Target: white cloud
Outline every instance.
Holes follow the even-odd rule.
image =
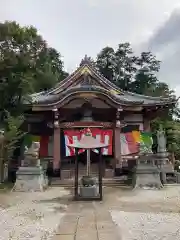
[[[149,50],[156,54],[157,58],[162,61],[159,75],[159,79],[168,83],[175,91],[178,96],[180,96],[180,80],[179,82],[180,70],[179,66],[180,58],[180,27],[179,29],[180,23],[180,8],[176,8],[171,14],[167,20],[160,26],[155,30],[153,34],[147,42],[141,46],[141,50]]]
[[[178,97],[180,97],[180,84],[178,84],[174,89],[175,92]]]
[[[59,50],[64,57],[66,69],[70,70],[74,69],[86,53],[92,57],[96,56],[97,52],[107,45],[114,47],[119,43],[126,41],[131,42],[134,47],[138,45],[140,49],[148,46],[141,43],[149,39],[149,48],[163,60],[162,68],[160,74],[160,79],[172,84],[173,88],[178,85],[178,78],[180,73],[177,68],[177,60],[180,61],[178,56],[180,50],[179,43],[176,39],[180,36],[179,29],[179,25],[174,23],[174,31],[168,36],[166,33],[166,43],[161,31],[167,32],[167,27],[172,28],[172,21],[167,20],[171,14],[179,6],[179,0],[89,0],[44,0],[0,0],[1,7],[0,10],[0,21],[9,20],[15,20],[23,25],[34,25],[53,48],[54,47]],[[160,41],[161,34],[161,41],[165,43],[163,46]],[[174,37],[174,44],[172,41]]]

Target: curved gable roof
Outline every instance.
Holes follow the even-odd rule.
[[[96,68],[92,64],[89,57],[85,56],[85,58],[81,61],[80,65],[74,72],[59,83],[53,88],[49,90],[38,93],[32,94],[31,96],[33,104],[37,105],[51,105],[61,101],[67,95],[79,92],[88,91],[93,91],[97,93],[108,94],[111,99],[118,104],[133,105],[135,104],[140,105],[148,106],[159,105],[168,105],[176,102],[177,100],[173,99],[158,97],[154,97],[142,95],[126,91],[124,91],[118,87],[113,83],[100,74]]]

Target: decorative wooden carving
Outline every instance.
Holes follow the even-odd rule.
[[[121,94],[121,92],[116,90],[110,89],[110,93],[113,94],[118,95],[116,94]]]
[[[108,128],[112,128],[114,125],[114,123],[110,122],[64,122],[66,123],[61,123],[60,126],[62,128],[73,128],[88,127],[97,127]]]
[[[89,75],[85,75],[80,79],[81,80],[77,82],[79,83],[74,83],[73,87],[74,86],[78,86],[77,85],[81,86],[88,85],[94,85],[98,86],[96,85],[100,86],[98,82],[96,81],[98,80],[96,80]]]
[[[84,67],[81,71],[81,74],[87,74],[91,75],[91,72],[89,68],[88,67]]]

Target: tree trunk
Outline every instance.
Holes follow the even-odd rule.
[[[0,182],[1,184],[4,180],[4,168],[3,153],[3,146],[1,143],[0,148]]]
[[[4,157],[0,156],[0,183],[3,183],[4,181],[4,163],[3,158]],[[0,155],[2,154],[1,152]]]
[[[175,155],[173,151],[171,154],[171,160],[173,167],[175,164]]]
[[[2,160],[1,163],[0,169],[1,167],[0,172],[0,176],[1,174],[0,179],[0,183],[3,183],[4,181],[4,165]]]

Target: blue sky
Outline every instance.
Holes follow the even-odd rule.
[[[135,51],[150,50],[157,55],[159,59],[163,61],[161,70],[159,76],[160,80],[167,82],[175,89],[178,95],[180,95],[180,87],[179,78],[180,70],[178,64],[180,61],[180,19],[179,0],[50,0],[0,0],[1,7],[0,10],[0,21],[9,20],[14,20],[23,25],[34,25],[47,41],[49,45],[57,49],[62,54],[66,70],[71,71],[75,69],[85,54],[94,57],[104,47],[108,45],[114,47],[119,43],[127,41],[131,43]]]

